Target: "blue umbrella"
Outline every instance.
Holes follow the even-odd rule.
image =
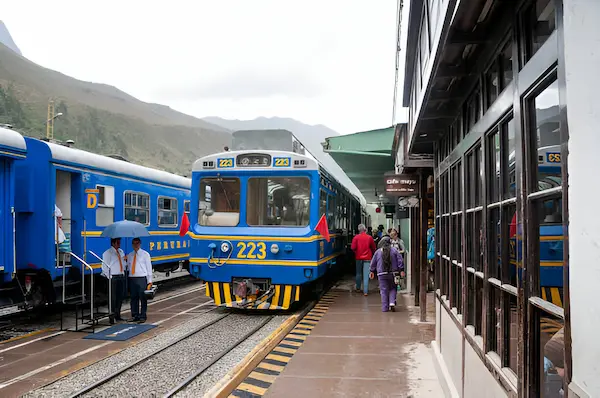
[[[146,228],[143,224],[137,222],[125,220],[116,222],[106,227],[104,231],[102,232],[101,237],[116,238],[125,238],[146,237],[150,235]]]

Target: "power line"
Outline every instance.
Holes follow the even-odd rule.
[[[400,57],[401,47],[401,24],[402,18],[403,0],[397,0],[397,17],[396,24],[397,28],[396,45],[395,75],[394,91],[393,96],[392,126],[395,122],[397,102],[398,81],[399,77]]]

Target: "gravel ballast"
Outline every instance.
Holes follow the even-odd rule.
[[[62,397],[70,395],[95,382],[162,347],[166,346],[174,341],[178,340],[183,336],[223,315],[222,313],[214,312],[209,312],[204,314],[200,314],[193,319],[166,331],[148,340],[126,349],[116,354],[106,358],[43,387],[25,394],[23,397]]]
[[[246,314],[234,314],[229,315],[195,334],[126,371],[122,374],[83,396],[88,397],[111,396],[118,397],[139,397],[162,396],[238,341],[266,320],[270,315]],[[23,397],[63,397],[71,395],[145,356],[180,339],[185,335],[227,314],[223,312],[212,311],[204,314],[146,341],[136,345],[69,375],[49,385],[28,393]],[[277,315],[249,338],[219,360],[176,396],[181,397],[201,397],[242,360],[247,354],[286,320],[290,315]]]
[[[250,353],[256,346],[278,328],[289,316],[280,315],[274,318],[251,337],[226,355],[211,367],[183,390],[176,395],[177,398],[197,397],[201,397],[207,392]]]
[[[146,361],[138,365],[83,397],[116,396],[126,391],[128,396],[135,397],[162,396],[212,359],[244,336],[265,321],[266,316],[253,316],[232,314],[213,325],[171,347]]]

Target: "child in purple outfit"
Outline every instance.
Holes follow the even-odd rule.
[[[382,302],[382,312],[395,311],[396,295],[396,286],[393,274],[404,270],[402,257],[398,250],[391,246],[391,240],[387,236],[382,238],[379,244],[379,248],[375,253],[372,259],[370,267],[370,278],[374,279],[374,274],[376,271],[378,277]]]

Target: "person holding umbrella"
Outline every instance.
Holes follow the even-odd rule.
[[[106,227],[101,236],[113,239],[133,237],[132,243],[134,250],[127,257],[127,267],[129,275],[128,280],[131,296],[131,306],[132,318],[128,319],[128,322],[138,322],[142,323],[146,321],[147,299],[144,291],[152,289],[152,269],[151,258],[148,252],[141,248],[141,241],[140,237],[149,237],[150,235],[145,226],[136,221],[123,220],[114,223]]]
[[[149,253],[141,248],[141,239],[137,237],[132,240],[133,251],[127,255],[127,262],[129,265],[129,283],[131,296],[130,301],[132,318],[127,321],[132,322],[145,323],[147,316],[147,298],[145,294],[145,290],[149,290],[152,286],[152,268],[151,257]]]

